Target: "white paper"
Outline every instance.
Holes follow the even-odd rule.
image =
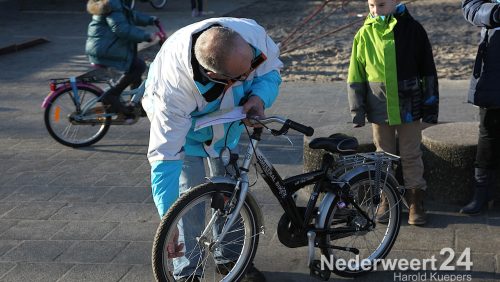
[[[246,118],[246,114],[243,113],[243,107],[236,107],[229,109],[225,109],[214,112],[204,116],[196,121],[194,130],[196,131],[205,127],[213,125],[227,123],[240,120]]]

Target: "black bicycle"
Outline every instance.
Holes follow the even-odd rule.
[[[280,242],[291,248],[308,246],[308,262],[312,276],[327,281],[332,271],[340,276],[355,276],[372,270],[378,259],[386,257],[395,242],[400,228],[402,188],[393,174],[399,164],[399,157],[381,152],[355,154],[358,143],[356,139],[342,134],[335,134],[329,137],[317,138],[309,143],[312,149],[323,149],[331,153],[324,156],[319,170],[282,179],[271,163],[258,148],[264,128],[254,128],[252,134],[247,127],[249,141],[240,166],[238,162],[239,156],[226,148],[221,152],[221,159],[230,173],[224,177],[214,177],[207,183],[193,188],[179,198],[162,219],[154,239],[152,254],[152,265],[156,281],[174,281],[180,277],[202,281],[236,281],[240,280],[255,256],[260,234],[264,234],[264,221],[258,204],[249,191],[248,173],[254,160],[257,168],[285,212],[278,223],[277,232]],[[290,128],[309,136],[315,131],[311,128],[282,117],[270,117],[253,121],[260,124],[274,136],[285,135]],[[343,268],[325,269],[314,255],[317,247],[326,258],[336,261],[342,258],[345,262],[354,261]],[[293,194],[308,185],[314,185],[306,207],[297,206]],[[278,123],[282,125],[279,130],[267,127],[271,123]],[[188,272],[178,270],[190,265]]]

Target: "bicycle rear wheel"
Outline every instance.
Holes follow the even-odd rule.
[[[151,6],[157,9],[161,9],[166,5],[167,1],[168,0],[151,0],[149,1],[151,5]]]
[[[350,277],[359,275],[363,273],[371,271],[377,262],[374,260],[385,258],[390,251],[397,237],[400,228],[401,214],[401,198],[400,194],[397,190],[396,184],[388,181],[381,188],[381,200],[383,196],[389,205],[384,216],[388,223],[376,223],[377,209],[381,208],[381,204],[376,205],[373,201],[373,185],[375,185],[375,171],[361,173],[355,177],[349,182],[351,194],[359,207],[367,214],[369,218],[376,224],[367,230],[362,230],[349,233],[341,233],[330,235],[326,235],[325,243],[337,246],[352,248],[359,250],[359,254],[355,254],[351,251],[326,248],[320,249],[330,262],[332,257],[334,261],[341,259],[346,263],[342,269],[334,268],[333,272],[341,276]],[[367,223],[366,218],[362,216],[360,212],[351,205],[341,208],[337,200],[334,201],[327,214],[327,226],[332,229],[339,228],[349,228],[363,226]],[[386,174],[382,173],[381,179],[385,179]],[[363,260],[366,260],[366,266],[363,266]]]
[[[45,110],[44,117],[45,125],[50,135],[58,142],[63,145],[71,147],[82,147],[91,145],[102,139],[109,129],[111,122],[111,118],[103,115],[107,113],[104,106],[99,100],[94,104],[90,110],[89,114],[96,116],[91,121],[84,123],[77,122],[74,117],[82,113],[76,109],[72,87],[69,87],[55,96]],[[82,86],[78,86],[78,94],[80,98],[80,104],[82,108],[88,103],[92,102],[93,99],[99,97],[101,93],[96,90],[89,87]]]
[[[180,278],[186,278],[193,279],[197,277],[202,281],[239,281],[255,256],[260,232],[257,220],[257,207],[247,199],[243,205],[237,218],[232,227],[219,245],[214,243],[228,219],[227,215],[217,213],[216,210],[224,210],[234,191],[234,185],[207,183],[194,188],[182,196],[169,210],[162,220],[154,238],[152,254],[152,263],[154,275],[157,281],[174,281]],[[171,254],[174,249],[177,254]]]

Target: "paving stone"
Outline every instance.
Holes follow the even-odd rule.
[[[50,218],[53,220],[98,220],[103,217],[104,214],[113,208],[113,205],[107,204],[89,203],[69,203],[65,206],[59,210]]]
[[[51,201],[70,202],[95,202],[105,194],[110,188],[106,187],[83,187],[85,188],[79,187],[78,188],[72,187],[67,187],[69,188],[64,188],[61,192],[52,198]]]
[[[136,265],[131,269],[130,269],[128,273],[119,281],[121,282],[139,282],[154,281],[151,265]]]
[[[106,174],[100,179],[95,183],[95,186],[136,186],[140,184],[144,184],[144,180],[143,180],[146,176],[147,175],[136,173],[108,173],[110,174]]]
[[[32,160],[18,160],[15,164],[11,164],[9,168],[3,171],[10,172],[37,172],[59,171],[58,164],[62,163],[62,160],[44,160],[42,159],[35,162]]]
[[[118,281],[128,272],[131,267],[130,265],[126,265],[108,264],[110,265],[96,264],[83,265],[75,265],[71,270],[58,280],[58,282],[66,282],[77,281],[81,282],[86,281],[93,282],[98,281],[102,282],[107,281],[111,281],[113,282]]]
[[[18,240],[0,240],[0,256],[1,256],[10,250],[17,246],[22,242]]]
[[[449,229],[425,228],[407,225],[401,226],[401,228],[397,239],[393,248],[399,250],[439,250],[446,247],[454,247],[454,234],[453,229]]]
[[[152,241],[159,224],[150,222],[123,222],[109,234],[103,240],[128,241]]]
[[[0,218],[5,218],[5,215],[9,213],[8,212],[14,209],[18,206],[18,204],[8,203],[0,203]]]
[[[25,241],[10,251],[3,255],[0,259],[4,261],[10,261],[17,262],[21,261],[28,262],[50,262],[55,259],[69,247],[75,242],[69,241]]]
[[[154,204],[116,204],[113,209],[103,216],[101,220],[106,221],[113,221],[111,222],[119,221],[123,222],[136,221],[143,222],[150,221],[159,223],[159,218],[158,213]]]
[[[105,241],[78,241],[57,258],[57,262],[85,263],[107,263],[111,261],[121,250],[125,248],[128,244],[127,242]]]
[[[102,158],[102,156],[99,156],[99,161],[97,161],[94,167],[89,172],[104,172],[109,171],[111,167],[116,168],[116,170],[126,172],[134,172],[138,168],[148,163],[144,155],[145,160],[141,162],[134,160],[128,160],[118,159],[120,160],[110,159]],[[123,155],[128,157],[129,153]]]
[[[47,219],[55,213],[64,206],[67,204],[63,203],[38,202],[32,202],[30,203],[22,203],[13,209],[3,216],[3,218],[8,219],[37,219],[41,220],[43,219]]]
[[[13,269],[16,265],[15,263],[0,263],[0,279],[2,279],[2,275],[3,276],[8,272]],[[4,281],[3,279],[2,281]]]
[[[21,188],[20,186],[0,186],[0,202],[4,201],[4,199],[17,190]]]
[[[116,227],[119,223],[111,222],[100,222],[88,221],[90,222],[82,221],[72,222],[62,228],[50,238],[53,240],[100,240]]]
[[[38,263],[18,263],[16,267],[8,272],[4,277],[0,276],[1,281],[6,282],[13,282],[26,281],[35,282],[54,281],[68,271],[72,266],[68,264]]]
[[[89,175],[87,172],[83,177],[81,174],[77,173],[63,172],[58,175],[57,177],[53,177],[50,185],[54,186],[73,187],[91,187],[101,179],[105,177],[106,173],[95,173]]]
[[[0,235],[0,239],[32,240],[46,240],[50,239],[53,235],[66,225],[69,223],[65,221],[39,220],[22,220]]]
[[[462,250],[469,247],[473,253],[479,253],[500,254],[500,237],[498,236],[498,232],[492,231],[488,229],[481,230],[480,232],[473,228],[465,228],[463,229],[457,229],[456,234],[456,249]],[[487,243],[485,245],[485,239]]]
[[[42,201],[46,201],[58,194],[62,189],[61,187],[47,186],[42,186],[36,185],[38,186],[29,186],[21,187],[4,199],[4,201],[17,202]]]
[[[61,174],[61,172],[55,171],[51,171],[47,172],[24,172],[16,173],[16,177],[8,182],[7,184],[10,185],[46,185],[51,182]]]
[[[116,187],[110,189],[104,196],[99,199],[99,202],[116,203],[141,203],[145,201],[149,197],[151,193],[150,189],[147,189],[143,187]]]
[[[132,242],[124,249],[113,259],[112,263],[125,264],[150,264],[151,262],[152,242]]]
[[[10,220],[0,219],[0,234],[1,234],[12,227],[12,226],[16,225],[18,221],[16,220]]]

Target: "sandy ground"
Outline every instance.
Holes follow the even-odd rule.
[[[310,22],[304,25],[304,20],[322,5],[324,1],[295,0],[291,1],[281,0],[262,0],[242,9],[232,12],[230,16],[253,18],[267,29],[271,37],[277,42],[283,42],[282,51],[282,59],[285,65],[282,73],[284,81],[340,81],[346,79],[352,40],[367,13],[368,8],[365,0],[351,0],[341,7],[339,0],[330,1]],[[478,42],[480,29],[466,22],[462,14],[460,1],[454,0],[417,0],[406,4],[411,15],[423,25],[427,32],[432,45],[439,78],[454,79],[469,79]],[[345,25],[350,26],[338,32],[332,32]],[[298,27],[298,31],[289,40],[285,41]]]

